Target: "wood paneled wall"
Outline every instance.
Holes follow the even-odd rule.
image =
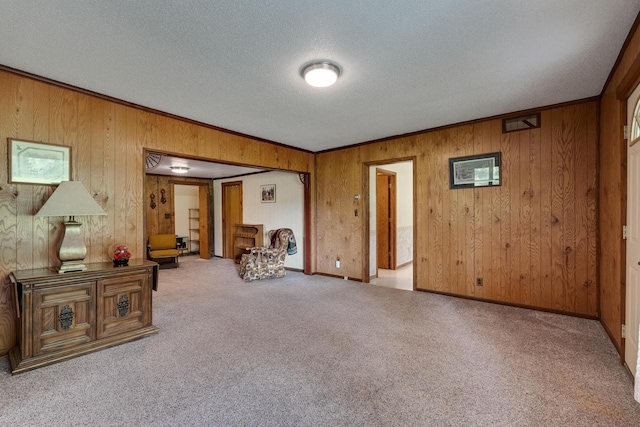
[[[599,185],[600,249],[598,262],[600,269],[600,319],[620,353],[622,347],[621,326],[624,322],[624,305],[626,256],[625,242],[622,238],[622,228],[626,221],[626,147],[623,137],[623,126],[626,120],[621,109],[621,102],[626,101],[618,98],[616,92],[625,78],[632,73],[632,66],[640,58],[640,32],[635,24],[625,48],[621,54],[620,60],[601,96],[600,113],[600,138]]]
[[[86,262],[109,261],[109,246],[116,242],[124,242],[136,258],[145,257],[144,226],[144,181],[143,148],[214,160],[303,172],[314,172],[314,155],[303,151],[258,141],[153,113],[0,70],[0,160],[6,166],[8,137],[47,142],[72,146],[72,179],[82,181],[106,212],[108,216],[78,218],[83,224],[88,251]],[[15,315],[8,278],[9,271],[58,265],[56,254],[62,218],[37,218],[33,216],[52,192],[52,187],[31,185],[8,185],[7,167],[0,167],[0,354],[6,353],[15,343]]]
[[[502,135],[500,119],[491,120],[317,154],[317,271],[328,274],[363,279],[363,215],[355,216],[355,210],[362,210],[368,203],[365,198],[359,202],[354,201],[354,193],[364,194],[363,163],[415,157],[416,256],[414,262],[418,288],[422,289],[596,317],[598,313],[598,292],[596,260],[597,214],[597,101],[586,101],[542,111],[541,128]],[[502,187],[449,190],[449,158],[497,151],[502,153]],[[484,286],[475,286],[475,277],[483,277]],[[341,261],[341,269],[334,268],[337,256]]]

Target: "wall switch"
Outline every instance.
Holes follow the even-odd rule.
[[[483,286],[483,279],[481,277],[477,277],[476,282],[477,286]]]

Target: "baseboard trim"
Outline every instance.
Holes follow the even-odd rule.
[[[431,293],[465,299],[488,303],[508,306],[532,310],[537,311],[546,312],[593,320],[599,320],[598,317],[576,313],[533,306],[488,299],[456,294],[434,290],[415,288],[416,291]]]
[[[362,279],[349,277],[348,276],[342,276],[325,273],[316,272],[312,274],[314,275],[318,275],[322,276],[335,278],[347,280],[359,282],[362,282]]]
[[[369,278],[369,280],[373,280],[378,278],[378,274],[376,273],[375,275],[371,275]]]
[[[289,271],[300,272],[304,272],[304,270],[302,269],[287,267],[285,267],[285,270]]]
[[[400,269],[409,265],[413,264],[414,261],[412,260],[409,261],[404,263],[396,266],[396,269]]]

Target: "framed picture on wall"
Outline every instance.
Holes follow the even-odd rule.
[[[501,181],[500,152],[492,153],[474,156],[452,158],[449,160],[450,172],[450,189],[490,186],[497,186],[501,185]]]
[[[264,203],[275,203],[276,201],[276,185],[274,184],[269,184],[265,185],[261,185],[261,202]]]
[[[69,181],[71,176],[71,148],[66,146],[8,138],[8,161],[9,183],[35,184],[50,185],[58,184],[63,181]]]

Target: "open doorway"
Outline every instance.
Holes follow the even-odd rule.
[[[145,243],[151,228],[155,232],[161,225],[164,233],[175,233],[173,222],[173,212],[168,202],[162,203],[164,194],[161,190],[167,186],[158,187],[157,181],[171,179],[180,185],[185,183],[181,180],[206,183],[208,199],[206,203],[209,208],[206,220],[202,217],[202,212],[198,212],[200,226],[206,224],[209,228],[206,233],[208,252],[208,256],[223,257],[223,243],[221,182],[242,181],[243,187],[240,199],[242,218],[237,220],[231,219],[230,223],[248,223],[263,224],[265,235],[269,229],[289,228],[293,230],[297,245],[297,253],[287,257],[285,268],[302,271],[311,275],[311,262],[309,241],[306,237],[311,227],[311,190],[309,174],[293,171],[275,170],[253,166],[227,163],[157,152],[145,151],[146,178],[144,199],[146,207],[145,212]],[[260,199],[263,187],[271,189],[270,197]],[[200,234],[200,249],[201,253],[204,246],[202,228]],[[168,200],[172,200],[173,191],[169,188],[166,192]],[[181,172],[180,179],[174,174]]]
[[[365,177],[368,184],[366,188],[368,215],[365,215],[368,254],[365,281],[375,285],[407,290],[415,290],[415,285],[413,264],[414,258],[414,159],[383,163],[365,164]]]
[[[206,259],[210,258],[209,243],[209,223],[208,219],[210,215],[208,184],[195,183],[189,182],[177,182],[171,181],[174,205],[175,232],[181,254],[187,254],[194,255],[199,254],[201,258]]]
[[[233,235],[235,225],[243,223],[243,181],[233,181],[231,182],[225,182],[221,184],[222,194],[222,213],[221,217],[222,225],[222,258],[234,258],[234,242]]]

